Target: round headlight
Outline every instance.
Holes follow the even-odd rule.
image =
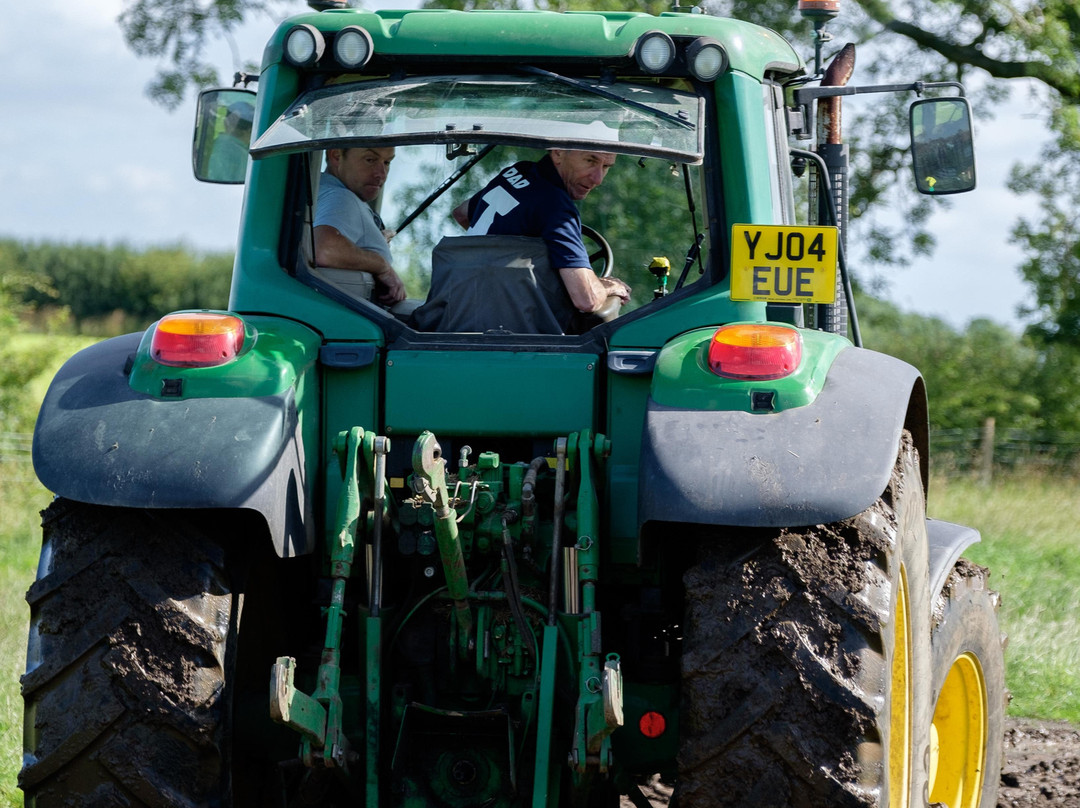
[[[286,58],[293,64],[299,67],[307,67],[315,64],[323,55],[325,48],[325,41],[320,31],[311,25],[303,24],[292,28],[286,36],[284,49]]]
[[[635,58],[642,71],[652,74],[660,74],[666,72],[671,66],[675,59],[675,46],[673,40],[667,34],[660,31],[650,31],[640,37],[636,43],[634,53]]]
[[[364,66],[371,57],[373,50],[373,43],[370,34],[364,29],[357,26],[350,26],[343,29],[335,36],[333,48],[335,59],[341,66],[350,69],[358,69]]]
[[[697,79],[706,82],[711,82],[727,69],[728,61],[726,52],[719,42],[705,38],[700,38],[691,43],[687,50],[687,60],[690,71]]]

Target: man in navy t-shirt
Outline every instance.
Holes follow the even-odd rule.
[[[558,271],[573,304],[580,312],[591,313],[601,308],[609,296],[619,297],[622,305],[630,299],[630,287],[619,279],[598,277],[592,269],[582,238],[580,215],[574,202],[584,199],[592,189],[600,185],[615,160],[614,153],[553,149],[538,162],[524,161],[505,169],[482,190],[454,210],[453,216],[472,235],[511,235],[541,237],[547,244],[550,266]]]

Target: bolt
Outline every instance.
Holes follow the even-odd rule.
[[[469,785],[476,779],[477,773],[475,764],[471,761],[463,759],[455,762],[452,767],[451,771],[451,775],[456,784],[461,785]]]
[[[429,579],[434,577],[436,573],[436,569],[432,566],[428,566],[424,568],[423,573],[424,577]]]
[[[344,453],[347,451],[348,441],[348,432],[340,432],[333,441],[333,451],[339,455]]]

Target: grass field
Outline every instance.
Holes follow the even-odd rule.
[[[16,785],[17,773],[21,766],[22,702],[18,681],[24,669],[29,611],[23,595],[34,578],[40,546],[40,519],[38,514],[53,497],[35,480],[29,454],[0,452],[0,808],[23,806],[22,796]],[[7,346],[17,357],[19,351],[51,356],[50,366],[26,387],[26,398],[32,405],[43,397],[49,382],[65,358],[94,340],[83,337],[30,334],[15,334]]]
[[[18,681],[24,669],[26,638],[29,612],[24,597],[25,591],[34,578],[40,542],[38,511],[49,503],[51,495],[32,480],[32,471],[28,461],[0,463],[0,588],[0,807],[22,806],[21,792],[16,787],[17,773],[21,765],[22,704]]]
[[[1080,555],[1077,551],[1077,527],[1080,523],[1080,500],[1076,495],[1080,480],[1037,475],[996,480],[989,488],[967,480],[935,480],[931,485],[929,508],[931,516],[977,527],[984,539],[967,553],[971,559],[992,569],[991,586],[1002,594],[1000,621],[1009,638],[1006,653],[1006,682],[1013,695],[1010,711],[1012,715],[1080,721]]]
[[[1010,637],[1006,655],[1006,679],[1014,698],[1009,711],[1012,715],[1080,722],[1080,555],[1076,549],[1076,525],[1080,523],[1080,500],[1074,495],[1080,481],[1072,478],[1020,477],[997,480],[987,488],[969,480],[936,478],[931,485],[930,514],[935,517],[974,526],[982,532],[983,542],[972,549],[968,556],[992,569],[991,585],[1002,593],[1001,626]],[[39,539],[39,512],[52,497],[34,481],[28,455],[0,461],[0,808],[14,808],[23,804],[15,783],[21,763],[21,700],[18,681],[23,669],[28,610],[22,594],[34,579]]]

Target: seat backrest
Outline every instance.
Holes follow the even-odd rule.
[[[444,237],[433,250],[431,287],[426,302],[413,313],[413,326],[422,331],[539,334],[562,334],[567,332],[575,311],[558,273],[550,268],[546,244],[541,238],[513,236],[463,236]]]
[[[361,271],[322,267],[308,265],[308,274],[312,277],[322,281],[356,300],[371,300],[374,284],[374,278],[370,273]]]
[[[303,234],[299,241],[298,270],[301,277],[316,279],[343,293],[352,299],[367,301],[371,300],[374,287],[374,278],[370,273],[338,268],[318,266],[315,261],[313,235],[314,204],[307,204],[304,208]],[[317,201],[319,185],[321,178],[322,152],[313,152],[308,176],[310,198]]]

